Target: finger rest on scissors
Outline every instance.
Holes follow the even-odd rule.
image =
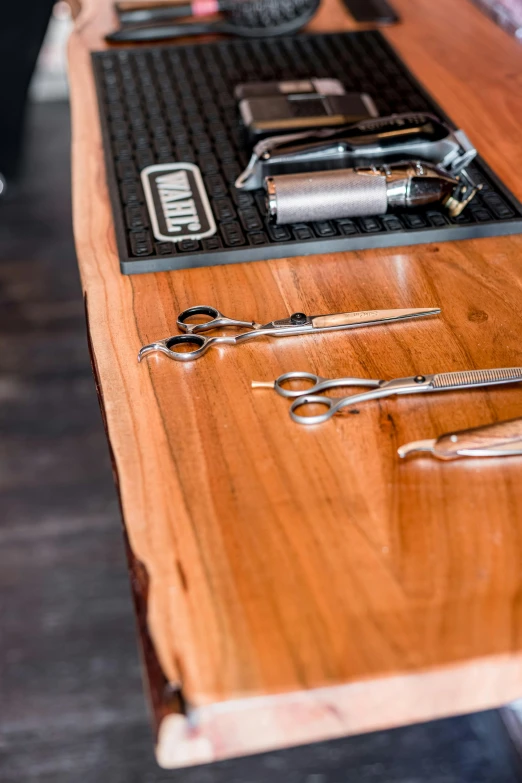
[[[170,337],[164,340],[158,341],[143,347],[138,354],[139,363],[147,354],[155,352],[160,352],[177,361],[188,361],[196,359],[203,355],[208,346],[208,338],[196,334],[184,334]],[[171,350],[176,346],[183,346],[186,350]],[[194,346],[191,350],[190,346]]]
[[[170,352],[166,345],[167,340],[162,340],[143,346],[140,350],[138,354],[138,362],[141,362],[144,357],[149,354],[156,352],[160,352],[164,353],[168,355]]]

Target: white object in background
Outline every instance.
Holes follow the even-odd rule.
[[[67,100],[69,92],[68,87],[66,49],[68,38],[73,26],[69,4],[61,0],[55,4],[30,87],[30,99],[37,101]]]
[[[494,20],[498,25],[502,27],[510,34],[522,41],[522,0],[474,0],[474,2]]]

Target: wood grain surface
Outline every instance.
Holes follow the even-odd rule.
[[[290,370],[380,378],[522,364],[519,315],[522,302],[521,237],[512,237],[308,257],[127,277],[120,275],[107,191],[90,56],[115,23],[107,0],[85,0],[70,43],[73,132],[74,229],[88,315],[94,365],[114,460],[130,547],[147,578],[146,622],[158,666],[168,686],[164,699],[179,708],[159,706],[158,759],[165,766],[179,766],[496,705],[522,694],[521,534],[520,459],[476,461],[397,460],[397,445],[520,415],[522,406],[520,386],[377,401],[319,427],[298,427],[288,417],[288,403],[273,392],[251,390],[251,379],[270,380]],[[511,189],[521,198],[522,48],[471,5],[450,0],[394,0],[404,22],[385,33],[409,65]],[[442,306],[440,317],[387,326],[214,349],[199,361],[182,365],[159,355],[136,364],[140,346],[174,333],[177,313],[194,304],[212,304],[230,316],[265,322],[298,311],[322,313],[401,307]],[[312,27],[325,30],[349,28],[348,18],[337,0],[325,0]]]
[[[322,783],[389,783],[417,778],[420,771],[429,783],[520,783],[513,747],[496,710],[307,745],[180,770],[161,770],[154,761],[152,736],[143,697],[124,550],[122,546],[118,504],[110,476],[110,465],[88,364],[84,319],[71,226],[68,105],[47,101],[33,106],[28,113],[24,172],[15,192],[0,202],[0,390],[0,590],[1,594],[0,765],[2,783],[72,783],[188,783],[286,783],[320,773]],[[137,596],[147,590],[147,576],[138,566],[133,585]],[[156,681],[163,702],[161,675],[148,676]]]

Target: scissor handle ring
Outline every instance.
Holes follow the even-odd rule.
[[[211,306],[201,305],[188,308],[179,314],[177,320],[177,325],[179,329],[189,334],[207,329],[212,328],[210,325],[213,321],[222,319],[223,315],[215,308]],[[185,320],[196,315],[205,315],[210,317],[210,320],[206,322],[197,324],[187,324]]]
[[[311,373],[296,371],[281,374],[274,382],[274,387],[277,393],[286,398],[294,398],[301,397],[311,392],[314,388],[322,379],[318,376]],[[312,388],[298,390],[285,388],[282,384],[292,380],[312,381]]]
[[[310,425],[322,423],[328,420],[333,414],[332,409],[338,401],[328,397],[316,395],[306,395],[298,398],[293,402],[290,408],[290,415],[293,421],[300,424]],[[312,416],[306,416],[295,413],[299,408],[311,404],[319,404],[323,406],[327,409],[323,414],[319,414]]]
[[[205,353],[209,346],[210,338],[195,334],[185,334],[183,335],[176,335],[165,341],[165,347],[168,349],[170,357],[178,361],[191,361],[199,358]],[[173,346],[184,344],[197,346],[192,350],[180,352],[172,350]]]

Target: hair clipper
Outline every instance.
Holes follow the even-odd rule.
[[[458,215],[477,192],[477,188],[437,167],[420,161],[408,161],[392,166],[385,165],[362,168],[307,173],[289,174],[266,178],[267,208],[269,217],[278,224],[285,224],[377,215],[382,215],[390,208],[409,208],[422,207],[432,203],[443,203],[452,216]]]
[[[455,175],[468,165],[478,153],[462,130],[455,131],[432,115],[424,113],[398,114],[366,121],[336,129],[325,129],[273,137],[263,140],[255,146],[248,166],[235,182],[236,189],[252,190],[261,188],[266,177],[275,175],[349,168],[374,163],[378,164],[420,159],[436,165]]]

